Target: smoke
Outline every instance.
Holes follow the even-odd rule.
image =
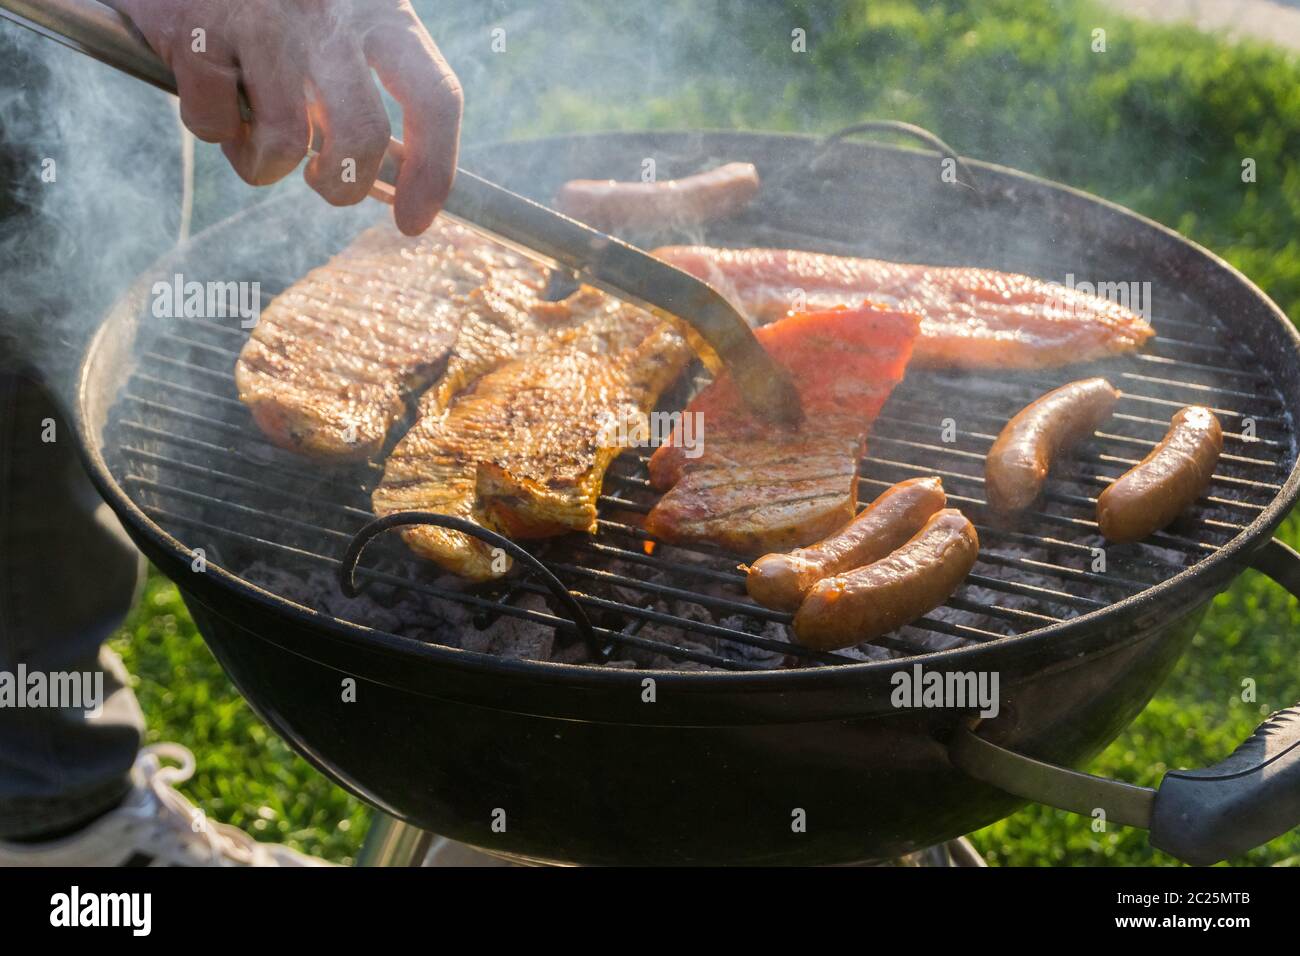
[[[174,246],[183,230],[183,134],[174,98],[0,19],[0,315],[0,363],[35,365],[65,398],[88,336],[113,300],[149,262]],[[763,58],[788,52],[790,24],[810,23],[796,4],[771,0],[661,0],[655,3],[608,4],[591,0],[506,0],[453,4],[416,0],[415,7],[461,79],[468,98],[464,134],[467,144],[548,132],[644,126],[738,126],[780,97],[786,80],[763,67]],[[235,176],[216,147],[190,140],[194,152],[193,231],[285,190],[300,190],[303,202],[323,203],[294,176],[271,189],[253,190]],[[700,76],[707,76],[709,93],[693,97]],[[394,130],[400,130],[400,114],[393,107]],[[356,220],[339,215],[340,228]]]
[[[419,0],[414,5],[466,89],[466,139],[472,143],[550,132],[674,125],[713,128],[745,125],[746,116],[768,115],[782,97],[788,78],[768,65],[773,58],[790,64],[791,29],[798,26],[815,32],[829,26],[826,10],[844,6],[839,2],[816,4],[806,14],[801,3],[784,0],[665,0],[611,3],[594,0],[497,0],[462,5]]]
[[[181,222],[181,152],[177,110],[170,97],[8,22],[0,21],[0,292],[0,364],[35,366],[65,400],[86,337],[113,298],[149,260],[175,242]]]

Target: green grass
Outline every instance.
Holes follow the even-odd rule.
[[[531,19],[512,17],[509,4],[474,5],[473,13],[428,6],[426,19],[470,85],[467,136],[479,139],[568,129],[728,126],[825,132],[866,116],[906,119],[930,128],[967,155],[1011,165],[1098,193],[1169,224],[1233,261],[1295,317],[1300,311],[1300,144],[1300,71],[1293,57],[1260,45],[1231,45],[1188,29],[1143,25],[1087,5],[990,2],[824,2],[808,5],[758,0],[717,0],[713,22],[684,0],[664,0],[640,12],[610,5],[540,4]],[[211,816],[341,862],[352,858],[364,833],[368,811],[322,779],[252,716],[203,646],[172,585],[156,577],[115,644],[136,676],[152,739],[179,740],[197,752],[200,772],[186,790]],[[1152,704],[1090,767],[1091,771],[1153,786],[1167,768],[1205,765],[1225,756],[1271,710],[1300,701],[1299,610],[1289,595],[1252,573],[1217,598],[1196,642]],[[1148,848],[1145,833],[1115,827],[1098,835],[1087,818],[1031,807],[975,835],[977,845],[993,863],[1027,865],[1169,864],[1174,861]],[[498,62],[455,53],[499,20],[511,24],[511,54]],[[1233,861],[1249,865],[1300,861],[1300,831]],[[638,70],[619,59],[611,36],[632,36],[661,52],[654,69]],[[793,25],[808,29],[808,53],[792,54],[788,36]],[[1090,49],[1095,28],[1107,30],[1106,53]],[[1258,182],[1242,183],[1241,163],[1253,158]],[[1255,681],[1257,700],[1242,702],[1243,680]],[[1291,520],[1282,537],[1300,543],[1300,528]]]

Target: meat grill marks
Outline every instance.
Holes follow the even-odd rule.
[[[1124,392],[1114,421],[1047,490],[1043,505],[1029,512],[1013,534],[992,521],[984,502],[983,459],[999,429],[1019,408],[1061,382],[1060,376],[911,370],[872,429],[871,456],[862,462],[859,492],[863,503],[902,478],[942,473],[953,502],[976,521],[983,548],[973,575],[947,607],[867,649],[872,656],[905,655],[1029,632],[1130,596],[1191,566],[1242,533],[1278,493],[1294,462],[1294,429],[1277,382],[1230,324],[1192,289],[1156,316],[1159,336],[1145,348],[1086,372],[1109,376]],[[329,470],[269,450],[235,398],[228,378],[247,331],[187,320],[156,329],[124,389],[119,426],[104,435],[103,453],[128,495],[171,535],[196,546],[220,543],[228,570],[311,607],[315,590],[293,591],[248,565],[240,547],[303,581],[334,575],[345,543],[370,517],[369,496],[350,481],[327,485]],[[563,546],[538,553],[589,613],[620,659],[653,647],[655,666],[773,667],[754,656],[776,612],[748,605],[734,558],[709,548],[651,547],[638,517],[651,506],[643,455],[624,455],[608,472],[598,537],[572,536]],[[1175,410],[1196,403],[1212,406],[1225,427],[1225,448],[1210,492],[1178,526],[1148,542],[1112,548],[1105,573],[1091,573],[1089,547],[1103,543],[1096,529],[1095,496],[1161,439]],[[573,638],[563,610],[542,606],[546,590],[526,574],[492,587],[464,589],[433,579],[428,563],[370,556],[358,573],[380,596],[428,600],[462,632],[476,632],[477,646],[503,629]],[[830,225],[743,221],[728,228],[730,244],[783,246],[843,242],[846,234]],[[428,641],[439,639],[385,614],[383,603],[320,604],[319,609],[374,629]],[[1115,268],[1068,236],[1043,265],[1070,259],[1095,275]],[[183,271],[232,274],[217,243],[199,243]],[[819,655],[794,645],[785,660],[842,664],[860,655]],[[960,428],[955,444],[939,437],[954,400],[960,395]],[[1259,439],[1241,437],[1246,416],[1259,423]],[[1158,292],[1170,281],[1168,271],[1151,268]],[[732,643],[710,644],[727,627]],[[668,603],[664,586],[684,592]]]
[[[857,462],[863,446],[859,436],[833,435],[822,437],[777,437],[760,441],[706,438],[704,454],[696,461],[687,460],[682,476],[648,514],[646,530],[657,538],[672,543],[709,543],[746,557],[798,547],[827,536],[850,521],[854,517],[857,485]]]
[[[713,284],[755,321],[769,321],[787,313],[800,296],[806,309],[825,308],[868,299],[920,314],[922,322],[913,360],[920,366],[1021,369],[1045,368],[1094,360],[1137,349],[1155,333],[1147,322],[1125,307],[1077,290],[1026,276],[978,268],[926,266],[781,249],[725,249],[696,246],[658,248],[654,255]]]
[[[402,236],[388,224],[367,230],[345,250],[286,289],[270,303],[239,355],[235,375],[238,392],[262,430],[277,445],[319,459],[360,460],[379,453],[392,426],[405,416],[407,396],[432,382],[455,349],[465,348],[475,368],[485,365],[493,337],[483,330],[501,324],[509,303],[535,296],[545,278],[540,267],[458,225],[442,220],[418,240]]]
[[[791,316],[756,331],[761,344],[788,370],[799,391],[806,421],[796,430],[778,429],[752,416],[731,379],[723,375],[689,403],[685,415],[697,415],[703,438],[702,454],[690,459],[678,440],[659,448],[648,463],[651,484],[666,493],[647,515],[646,531],[668,543],[711,543],[748,557],[808,545],[852,520],[857,502],[857,463],[864,450],[864,437],[896,384],[901,381],[917,335],[919,317],[871,303],[859,306]]]
[[[447,398],[434,389],[422,398],[420,419],[388,455],[382,480],[372,495],[372,507],[380,517],[401,510],[427,510],[465,518],[519,540],[595,529],[598,499],[607,467],[622,450],[616,442],[617,424],[652,410],[660,392],[678,376],[691,354],[683,339],[653,316],[585,287],[562,304],[538,303],[554,327],[550,334],[537,336],[519,356],[484,373],[462,392]],[[401,532],[414,552],[465,578],[480,581],[502,576],[510,566],[508,557],[494,554],[486,544],[459,531],[416,525]]]
[[[337,460],[373,457],[382,450],[391,427],[406,416],[410,394],[422,390],[417,423],[390,454],[372,505],[380,516],[400,510],[426,510],[467,517],[520,539],[592,528],[604,470],[620,449],[599,442],[611,420],[646,412],[690,357],[684,341],[648,314],[585,286],[563,302],[542,301],[544,270],[461,227],[440,221],[424,240],[406,240],[387,226],[367,231],[342,253],[289,288],[271,303],[237,360],[236,385],[260,427],[279,445],[312,457]],[[456,532],[414,527],[403,535],[416,552],[473,581],[499,577],[508,567],[475,539]]]
[[[539,298],[541,285],[519,281],[516,274],[492,275],[481,285],[457,300],[457,306],[463,310],[463,319],[441,375],[421,401],[421,415],[434,414],[446,408],[457,394],[467,388],[486,372],[515,357],[580,339],[582,335],[599,336],[613,319],[613,302],[596,290],[585,287],[563,302],[548,302]]]
[[[406,414],[410,391],[425,388],[417,424],[393,451],[372,501],[377,514],[423,509],[461,516],[520,540],[591,528],[602,477],[616,451],[596,443],[597,422],[648,410],[687,357],[679,338],[658,337],[667,354],[635,375],[626,366],[660,327],[652,318],[587,288],[561,303],[544,302],[542,270],[461,228],[443,223],[431,239],[414,241],[375,229],[277,299],[240,357],[237,381],[258,422],[278,443],[318,457],[366,457],[381,451],[390,428]],[[867,303],[782,319],[759,333],[764,343],[782,355],[800,388],[808,424],[792,435],[752,419],[732,382],[725,377],[701,393],[686,411],[703,417],[709,432],[703,458],[690,460],[682,447],[661,448],[649,466],[654,487],[668,491],[647,517],[646,531],[673,543],[706,542],[747,556],[799,547],[839,529],[853,518],[864,435],[927,329],[926,318]],[[1021,322],[1054,287],[1023,277],[966,269],[938,269],[777,250],[728,251],[681,247],[660,251],[667,259],[723,284],[754,314],[769,318],[783,313],[793,282],[813,301],[838,301],[860,288],[891,297],[909,295],[932,316],[961,305],[980,310],[979,320],[930,322],[931,336],[988,335],[1003,364],[1022,362],[1028,348],[1039,362],[1049,337],[1008,342],[992,321]],[[509,562],[468,535],[416,526],[403,535],[416,552],[469,579],[486,580],[504,574]],[[1071,321],[1047,329],[1076,337],[1097,321]]]

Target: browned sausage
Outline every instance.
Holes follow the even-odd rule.
[[[1206,491],[1223,447],[1221,426],[1210,409],[1192,405],[1177,412],[1166,435],[1144,459],[1105,489],[1098,498],[1097,513],[1100,529],[1106,539],[1118,543],[1138,541],[1172,522]]]
[[[748,163],[730,163],[706,172],[663,182],[623,182],[611,180],[572,180],[562,186],[556,198],[557,208],[568,215],[605,230],[623,229],[649,231],[675,226],[692,225],[728,217],[746,206],[759,191],[759,178],[755,167]]]
[[[794,618],[794,635],[799,644],[825,650],[832,650],[874,640],[918,618],[942,603],[956,590],[975,563],[980,546],[973,524],[954,508],[938,511],[912,539],[888,556],[869,565],[821,580],[811,589]]]
[[[1047,393],[1022,410],[1007,423],[990,450],[986,462],[986,498],[992,508],[1005,514],[1021,511],[1031,506],[1040,494],[1053,460],[1059,454],[1091,434],[1110,417],[1121,393],[1102,378],[1093,378],[1070,383]]]
[[[844,528],[809,547],[765,555],[748,568],[746,585],[749,595],[760,604],[774,609],[792,611],[798,608],[807,590],[822,578],[877,561],[901,546],[918,531],[929,517],[946,505],[946,497],[939,477],[924,477],[903,481],[887,489]]]

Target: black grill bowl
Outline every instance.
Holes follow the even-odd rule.
[[[562,138],[469,151],[467,166],[544,200],[567,177],[634,175],[643,156],[686,172],[723,159],[755,161],[771,199],[703,239],[788,245],[800,222],[808,223],[804,246],[917,261],[987,265],[1061,280],[1065,274],[1149,280],[1169,294],[1169,310],[1202,321],[1225,366],[1257,373],[1260,401],[1271,419],[1276,479],[1241,524],[1207,522],[1217,536],[1190,543],[1185,562],[1164,568],[1157,583],[1067,619],[893,660],[759,672],[632,670],[507,660],[405,638],[319,613],[240,579],[215,561],[194,572],[191,551],[207,539],[161,517],[156,501],[123,479],[116,428],[126,383],[157,361],[157,330],[147,307],[151,284],[179,272],[221,279],[255,278],[270,260],[287,282],[338,247],[373,212],[338,213],[295,194],[262,205],[208,231],[151,270],[111,311],[84,360],[79,389],[79,438],[93,478],[144,553],[179,586],[205,640],[259,715],[319,769],[361,798],[418,826],[501,854],[561,863],[839,863],[891,857],[967,833],[1011,813],[1023,801],[975,781],[949,763],[947,741],[970,713],[893,706],[894,675],[902,669],[988,671],[999,675],[1001,710],[979,733],[1011,750],[1074,767],[1094,756],[1140,712],[1183,652],[1211,598],[1248,565],[1294,502],[1297,488],[1292,420],[1300,402],[1298,339],[1284,315],[1239,272],[1168,230],[1092,197],[999,167],[968,163],[979,192],[941,182],[937,155],[839,142],[810,166],[817,142],[792,135],[663,133]],[[1080,376],[1062,369],[1057,383]]]

